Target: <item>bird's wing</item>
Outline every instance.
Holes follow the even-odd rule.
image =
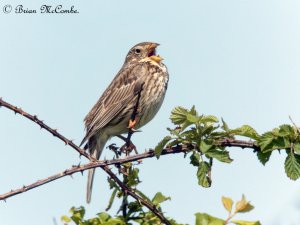
[[[142,64],[130,65],[132,66],[123,67],[106,90],[86,117],[85,122],[87,132],[85,137],[82,142],[81,145],[91,137],[94,135],[102,128],[115,118],[115,116],[121,112],[123,108],[127,106],[129,102],[133,100],[142,86],[146,71]]]

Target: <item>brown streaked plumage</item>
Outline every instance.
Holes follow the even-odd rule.
[[[121,69],[97,102],[85,118],[86,134],[80,145],[85,144],[85,147],[93,157],[99,159],[105,145],[108,139],[113,136],[119,135],[128,131],[128,126],[132,112],[137,100],[137,94],[143,84],[143,88],[139,104],[138,111],[136,128],[140,128],[151,120],[155,116],[162,104],[166,91],[169,77],[166,66],[161,62],[162,58],[156,54],[156,48],[159,44],[148,42],[144,42],[138,44],[131,48],[127,55],[124,63]],[[89,170],[87,189],[87,202],[91,202],[91,193],[95,169]]]

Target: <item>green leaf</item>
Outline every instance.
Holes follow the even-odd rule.
[[[212,150],[207,151],[205,154],[205,156],[217,159],[218,160],[221,162],[230,163],[233,161],[230,157],[229,154],[229,152],[224,150],[210,149]]]
[[[72,214],[71,218],[74,222],[76,224],[81,224],[79,223],[83,220],[85,213],[85,208],[81,206],[81,207],[76,208],[72,207],[71,210],[70,210],[73,215]]]
[[[199,121],[200,119],[200,117],[192,114],[190,113],[189,112],[186,116],[187,121],[191,123],[195,123]]]
[[[211,180],[210,173],[211,169],[210,165],[206,162],[201,162],[198,168],[197,174],[198,180],[198,184],[202,186],[207,188],[211,186]]]
[[[260,139],[259,139],[258,143],[262,151],[266,150],[264,149],[269,149],[271,145],[272,148],[272,144],[271,144],[274,138],[275,138],[272,132],[267,132],[263,134],[262,135]]]
[[[112,206],[116,195],[118,191],[119,190],[115,188],[113,191],[109,200],[109,203],[106,209],[105,208],[106,211],[110,210]]]
[[[163,140],[159,142],[155,148],[154,153],[155,151],[155,156],[156,156],[158,160],[165,146],[172,138],[169,136],[165,136]]]
[[[221,128],[227,133],[231,131],[230,130],[227,124],[223,119],[224,118],[221,118],[222,124]]]
[[[116,218],[112,218],[107,222],[106,222],[101,225],[125,225],[126,224],[123,220]]]
[[[272,151],[266,152],[265,153],[261,151],[257,151],[257,156],[260,162],[264,165],[268,162],[272,153]]]
[[[149,197],[148,197],[142,192],[137,189],[135,189],[135,192],[138,194],[143,198],[150,202],[151,201]]]
[[[202,116],[201,120],[199,120],[203,123],[207,123],[210,122],[211,123],[215,123],[219,122],[218,118],[212,115],[208,115],[206,116]]]
[[[98,214],[97,214],[101,224],[108,221],[111,217],[108,213],[102,212]]]
[[[300,143],[298,142],[297,141],[294,145],[294,150],[296,154],[300,155]]]
[[[243,213],[251,211],[253,208],[254,210],[254,206],[250,204],[250,202],[246,200],[245,196],[243,195],[242,194],[242,199],[236,203],[236,208],[235,212],[238,213]]]
[[[155,193],[157,194],[153,197],[152,202],[154,205],[158,205],[163,202],[172,199],[169,197],[164,196],[161,192],[157,192],[159,193]]]
[[[300,156],[296,155],[295,155],[292,153],[288,153],[287,157],[285,161],[285,171],[288,177],[293,180],[297,180],[300,176]]]
[[[247,125],[244,125],[241,127],[233,130],[229,133],[237,135],[251,138],[255,140],[259,140],[260,137],[256,130],[254,130],[251,126]]]
[[[277,136],[274,134],[274,129],[272,132],[268,132],[264,133],[258,142],[258,144],[263,152],[274,151],[272,150],[281,149],[286,149],[291,147],[291,145],[288,135],[287,137],[283,137]]]
[[[206,153],[207,151],[213,147],[213,145],[208,143],[208,141],[204,140],[203,139],[200,143],[200,150],[202,153]]]
[[[260,162],[265,166],[267,162],[268,162],[271,156],[272,152],[267,152],[257,151],[257,157]]]
[[[194,167],[195,166],[199,167],[200,163],[200,154],[198,152],[194,151],[193,151],[192,155],[190,157],[190,165],[191,163]]]
[[[220,219],[209,215],[210,214],[202,213],[196,213],[195,216],[196,216],[196,220],[195,224],[198,225],[223,225],[225,224],[225,220]]]
[[[177,107],[172,110],[170,118],[173,124],[174,123],[176,125],[180,125],[186,122],[187,118],[188,110],[182,107]]]
[[[234,201],[230,198],[222,196],[222,202],[224,207],[229,213],[230,214],[232,210],[233,202]]]
[[[71,218],[67,217],[69,216],[64,215],[61,217],[61,221],[64,222],[68,223],[71,222]]]
[[[237,225],[260,225],[262,224],[258,221],[251,222],[249,221],[236,220],[232,220],[231,222]]]
[[[291,125],[285,124],[280,126],[279,127],[278,135],[282,137],[290,136],[291,137],[295,137],[296,131]]]

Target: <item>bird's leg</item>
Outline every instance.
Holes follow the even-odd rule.
[[[136,126],[137,120],[137,119],[132,120],[131,118],[129,121],[128,129],[129,129],[134,132],[136,131],[134,128],[135,124]]]

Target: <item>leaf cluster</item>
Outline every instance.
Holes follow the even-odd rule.
[[[197,176],[199,185],[206,187],[210,187],[212,182],[211,175],[213,160],[217,160],[223,163],[230,163],[233,161],[230,157],[229,152],[222,143],[227,140],[236,140],[237,137],[250,139],[258,159],[264,166],[269,160],[273,151],[278,150],[285,150],[287,154],[285,165],[285,169],[287,176],[294,181],[300,177],[300,137],[298,128],[287,124],[281,125],[277,128],[266,132],[260,135],[255,129],[248,125],[244,125],[234,129],[230,129],[228,125],[223,119],[219,120],[216,116],[199,114],[193,106],[190,110],[182,107],[177,107],[173,109],[170,117],[171,121],[176,127],[172,129],[168,128],[170,135],[166,136],[155,148],[156,157],[159,158],[164,148],[171,148],[183,146],[190,150],[186,153],[190,155],[190,163],[197,168]]]
[[[250,202],[246,200],[245,196],[243,195],[241,200],[237,201],[235,205],[235,209],[233,211],[233,207],[234,203],[232,199],[227,197],[222,197],[222,202],[224,207],[227,211],[229,214],[227,219],[221,219],[210,215],[206,213],[197,213],[195,214],[196,218],[196,225],[224,225],[228,224],[245,225],[260,225],[262,224],[258,221],[253,221],[255,222],[240,220],[233,220],[233,219],[237,214],[244,213],[251,211],[254,207],[254,206],[250,204]]]

